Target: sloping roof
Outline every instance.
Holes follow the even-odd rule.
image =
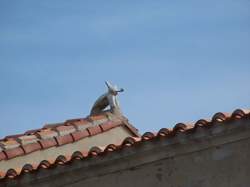
[[[227,122],[238,120],[243,120],[250,117],[250,110],[238,109],[231,113],[221,113],[221,112],[214,114],[211,120],[200,119],[195,123],[191,124],[179,123],[175,125],[173,129],[161,128],[157,133],[149,132],[144,133],[142,136],[138,136],[137,132],[129,123],[124,125],[133,132],[134,136],[133,135],[124,139],[121,144],[110,144],[104,147],[96,146],[93,147],[88,150],[80,150],[74,153],[70,156],[62,155],[58,156],[54,162],[47,160],[42,161],[39,165],[35,166],[30,164],[26,164],[23,168],[10,168],[6,173],[0,173],[1,178],[13,178],[23,173],[30,172],[34,170],[39,170],[39,168],[49,168],[56,165],[62,165],[66,163],[69,163],[75,159],[83,160],[88,157],[95,156],[101,156],[108,152],[115,152],[120,150],[126,147],[135,145],[139,144],[156,139],[157,138],[162,138],[167,140],[172,138],[181,133],[194,133],[198,128],[202,128],[207,129],[216,125],[227,125]],[[9,159],[8,154],[11,155],[5,148],[1,153],[3,159]],[[62,130],[57,130],[59,134],[65,132],[69,134],[73,137],[73,131],[69,130],[64,131]],[[112,125],[103,125],[103,127],[99,126],[101,130],[107,127],[112,127]],[[50,131],[52,127],[55,128],[55,132],[57,127],[61,127],[61,125],[49,127]],[[96,132],[96,130],[88,130],[88,134],[91,135],[91,132]],[[21,136],[15,136],[14,139],[15,139]],[[12,142],[7,145],[12,146]],[[23,152],[25,152],[25,148],[22,148]],[[31,135],[35,134],[32,130]],[[61,142],[58,139],[57,142]],[[21,147],[25,146],[21,144]]]
[[[106,142],[120,144],[121,142],[116,140],[130,136],[139,137],[137,130],[131,125],[125,117],[121,116],[116,116],[109,112],[105,112],[101,114],[89,116],[86,118],[73,119],[67,120],[63,123],[49,124],[40,129],[30,130],[22,134],[7,136],[4,139],[0,140],[0,179],[7,177],[12,178],[22,173],[37,169],[41,167],[47,167],[52,164],[63,163],[73,158],[87,156],[89,151],[87,147],[83,145],[76,147],[77,151],[68,146],[73,146],[73,143],[77,143],[83,140],[88,143],[87,139],[92,139],[92,143],[91,146],[95,145],[98,146],[103,144],[95,142],[95,140],[98,135],[106,134],[113,131],[110,138],[112,140]],[[12,168],[10,161],[14,160],[17,161],[21,158],[26,157],[32,153],[42,151],[51,152],[53,147],[55,152],[60,152],[62,147],[67,147],[69,149],[63,152],[68,154],[66,155],[59,154],[56,158],[51,158],[51,156],[43,157],[34,161],[32,157],[26,160],[27,164],[18,164],[23,168]],[[125,128],[127,132],[123,133],[123,136],[115,138],[114,137],[119,135],[118,131],[119,127]],[[95,149],[91,148],[90,153],[92,149],[93,155]],[[105,145],[105,141],[102,141],[104,146]],[[22,162],[26,162],[23,159]],[[47,159],[49,160],[42,160]]]

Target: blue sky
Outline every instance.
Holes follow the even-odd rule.
[[[214,113],[220,111],[230,112],[237,108],[250,108],[250,1],[245,0],[175,1],[72,1],[47,0],[39,1],[15,1],[1,0],[0,6],[0,137],[41,127],[46,123],[60,122],[67,119],[83,117],[87,116],[97,97],[106,91],[104,81],[109,80],[126,90],[119,97],[124,114],[141,132],[158,130],[163,127],[172,127],[178,122],[193,122],[201,118],[209,118]]]

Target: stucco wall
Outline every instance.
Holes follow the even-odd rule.
[[[99,186],[104,187],[116,186],[123,187],[136,187],[140,186],[149,187],[156,186],[173,187],[209,187],[213,186],[218,187],[250,187],[250,126],[249,119],[238,122],[230,122],[229,124],[217,125],[209,129],[199,128],[195,133],[189,134],[180,134],[170,139],[157,139],[130,147],[124,149],[120,151],[106,155],[81,161],[77,161],[68,165],[62,166],[49,170],[43,170],[33,174],[27,174],[14,181],[7,181],[2,185],[9,186],[49,186],[90,187],[95,187]]]

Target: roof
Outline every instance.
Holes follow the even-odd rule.
[[[250,110],[237,109],[231,113],[223,113],[219,112],[213,115],[212,119],[209,120],[201,119],[196,122],[191,124],[183,123],[179,123],[175,125],[172,129],[162,128],[157,133],[151,132],[147,132],[140,136],[137,133],[137,132],[126,120],[115,124],[116,120],[112,121],[103,122],[96,127],[87,128],[88,136],[94,135],[93,133],[105,131],[104,129],[114,128],[114,126],[118,125],[122,125],[126,127],[131,132],[131,136],[124,138],[120,143],[116,144],[109,144],[105,146],[94,146],[87,150],[81,150],[74,152],[70,155],[61,155],[57,157],[54,161],[49,160],[45,160],[41,161],[38,165],[27,163],[21,168],[10,168],[5,172],[0,172],[1,178],[14,178],[23,173],[27,173],[33,171],[38,172],[40,168],[54,168],[53,166],[59,165],[70,164],[74,159],[82,160],[94,156],[98,156],[102,157],[105,153],[110,152],[114,153],[119,151],[126,147],[134,146],[140,144],[159,138],[163,140],[168,140],[176,136],[181,133],[188,134],[193,134],[197,129],[201,128],[205,130],[215,126],[222,125],[227,125],[227,122],[235,121],[239,121],[250,118]],[[69,120],[64,123],[64,125],[60,124],[51,126],[50,125],[42,129],[33,131],[27,131],[30,136],[34,135],[39,138],[38,143],[43,141],[43,136],[39,135],[40,132],[47,131],[57,132],[58,136],[55,137],[57,144],[57,146],[65,142],[60,140],[64,136],[71,135],[72,139],[68,142],[74,141],[74,133],[79,131],[80,128],[75,124],[68,125],[69,122],[75,122],[79,120]],[[29,154],[29,149],[25,147],[25,143],[20,143],[19,139],[26,141],[26,138],[22,138],[22,135],[20,135],[7,137],[4,141],[5,141],[5,147],[2,146],[2,152],[0,152],[2,159],[12,159],[11,149],[15,149],[22,150],[19,154]],[[104,119],[97,115],[92,122],[96,124],[99,119]],[[14,140],[19,143],[18,147],[15,144],[17,143],[12,143]],[[75,131],[71,130],[68,126],[75,128]],[[43,143],[40,143],[41,147],[40,149],[45,149],[42,147]],[[53,136],[46,133],[44,133],[48,136]],[[84,121],[87,119],[80,119],[80,120]],[[0,143],[3,144],[3,139]],[[65,131],[64,128],[68,128]]]
[[[63,163],[74,157],[79,157],[86,156],[96,148],[88,149],[92,146],[105,146],[112,143],[120,144],[124,138],[128,136],[139,137],[138,130],[131,125],[125,117],[115,115],[109,112],[104,112],[97,115],[92,115],[85,118],[73,119],[67,120],[63,123],[49,124],[44,125],[44,127],[40,129],[30,130],[22,134],[7,136],[0,140],[0,180],[5,177],[12,178],[20,174],[25,171],[26,172],[30,170],[36,170],[41,167],[47,167],[50,165],[57,163]]]

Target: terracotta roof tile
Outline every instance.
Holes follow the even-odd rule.
[[[242,109],[239,109],[235,110],[232,114],[232,118],[237,119],[242,119],[240,118],[245,117],[245,115],[250,113],[250,110]]]
[[[86,130],[82,130],[84,131],[77,131],[72,133],[72,138],[73,136],[74,141],[77,141],[81,139],[89,136],[90,135],[88,131]]]
[[[182,123],[178,123],[174,126],[173,131],[173,132],[177,133],[178,132],[182,132],[186,130],[187,128],[186,124]]]
[[[51,164],[49,161],[45,160],[42,160],[44,161],[41,161],[38,167],[39,168],[48,168],[52,165]]]
[[[74,139],[73,139],[72,135],[68,134],[69,135],[59,136],[55,137],[58,144],[59,145],[63,145],[68,143],[72,143]]]
[[[110,129],[115,127],[121,123],[121,121],[114,122],[110,121],[108,121],[99,125],[102,131],[106,131]]]
[[[22,169],[22,172],[27,173],[31,172],[33,170],[33,166],[30,164],[25,164]]]
[[[210,121],[209,120],[202,119],[198,120],[195,124],[195,128],[200,127],[206,127],[211,125]]]
[[[12,149],[20,146],[20,142],[19,144],[16,140],[12,139],[8,139],[10,140],[2,141],[0,142],[0,146],[4,149]]]
[[[78,120],[80,121],[76,121],[69,123],[73,125],[74,125],[76,129],[80,131],[85,129],[93,125],[92,123],[87,120]]]
[[[59,126],[54,129],[60,134],[58,135],[62,136],[67,135],[76,131],[75,127],[71,125],[70,126],[68,125],[69,126],[61,125],[63,126]]]
[[[13,178],[17,176],[18,175],[17,170],[18,169],[13,170],[15,169],[9,169],[6,174],[7,177],[9,178]]]
[[[55,164],[62,165],[66,163],[67,162],[67,158],[63,155],[61,155],[57,157],[55,161]]]
[[[89,132],[90,136],[91,136],[101,133],[102,131],[99,125],[95,125],[97,126],[88,127],[87,130]]]
[[[0,178],[13,178],[20,174],[24,170],[28,172],[35,170],[38,168],[48,168],[53,165],[60,164],[64,164],[68,162],[73,159],[83,159],[90,156],[94,156],[101,155],[106,152],[114,152],[121,149],[125,147],[129,147],[149,141],[159,138],[163,139],[167,138],[171,138],[175,136],[179,133],[185,133],[189,132],[194,133],[197,128],[203,128],[205,129],[217,125],[225,125],[227,121],[231,121],[245,119],[250,119],[250,110],[245,110],[237,109],[231,114],[220,113],[216,113],[212,118],[212,120],[206,120],[202,119],[193,124],[179,123],[175,125],[173,129],[161,128],[157,133],[147,132],[141,136],[133,137],[126,137],[120,145],[111,144],[104,147],[97,147],[95,146],[88,150],[82,150],[76,151],[70,155],[62,155],[58,156],[56,160],[43,160],[37,165],[34,164],[26,166],[26,165],[22,168],[11,168],[6,172],[0,171]],[[50,129],[44,130],[43,129],[35,133],[40,138],[39,142],[42,148],[46,148],[60,144],[73,142],[85,137],[95,135],[96,133],[100,133],[113,127],[115,125],[108,122],[104,122],[96,126],[90,127],[86,130],[80,131],[75,131],[65,136],[61,136]],[[25,147],[15,147],[18,143],[13,140],[1,141],[1,147],[3,150],[0,154],[0,159],[9,159],[15,157],[15,156],[24,154]],[[123,125],[127,127],[128,125],[123,120]],[[10,149],[13,144],[14,146],[15,148]],[[41,137],[39,133],[43,132]],[[47,133],[43,134],[45,130]],[[7,142],[9,141],[13,141],[15,142]],[[8,148],[7,150],[4,148]],[[57,141],[56,143],[55,138]]]
[[[39,140],[39,142],[41,145],[42,149],[45,149],[50,147],[58,145],[57,144],[57,143],[55,139],[56,138],[52,138],[50,139],[45,139]]]
[[[168,136],[171,132],[170,130],[166,128],[163,128],[159,130],[157,134],[158,137],[164,137]]]
[[[78,160],[83,159],[83,156],[81,152],[79,151],[75,151],[72,155],[71,159],[74,160],[74,159]]]
[[[98,125],[105,122],[109,120],[107,116],[103,114],[98,115],[90,116],[88,118],[92,123],[94,125]]]
[[[14,139],[18,137],[24,135],[22,134],[16,134],[14,135],[9,135],[4,138],[4,140],[10,139]]]
[[[93,147],[89,150],[89,155],[93,156],[97,156],[99,154],[103,152],[103,149],[100,147],[95,146]]]
[[[44,129],[40,131],[39,131],[36,133],[37,135],[40,139],[47,139],[52,138],[58,136],[58,133],[57,132],[50,129]]]
[[[19,143],[23,145],[27,144],[34,143],[38,141],[38,138],[34,135],[22,135],[24,136],[20,136],[15,139],[19,142],[21,142]]]
[[[22,145],[22,147],[26,154],[36,151],[41,149],[42,147],[40,143],[29,143],[31,144]]]
[[[222,122],[229,118],[230,118],[231,115],[229,113],[225,113],[219,112],[215,114],[214,114],[212,118],[212,121],[215,122]]]
[[[24,155],[25,152],[24,151],[21,147],[16,147],[16,148],[4,150],[5,154],[7,155],[7,159],[9,159],[19,156]]]
[[[103,114],[99,114],[101,115],[95,115],[89,116],[89,118],[92,122],[93,121],[106,120],[107,118],[107,116]]]
[[[0,161],[6,159],[7,159],[7,155],[2,151],[0,151]]]
[[[104,152],[112,152],[116,150],[118,146],[113,144],[109,144],[105,149]]]
[[[142,140],[146,141],[151,139],[154,138],[155,138],[155,134],[151,132],[145,132],[142,136]]]
[[[128,137],[124,139],[122,143],[122,146],[126,146],[129,147],[133,145],[134,143],[135,145],[136,140],[135,139],[131,137]]]

